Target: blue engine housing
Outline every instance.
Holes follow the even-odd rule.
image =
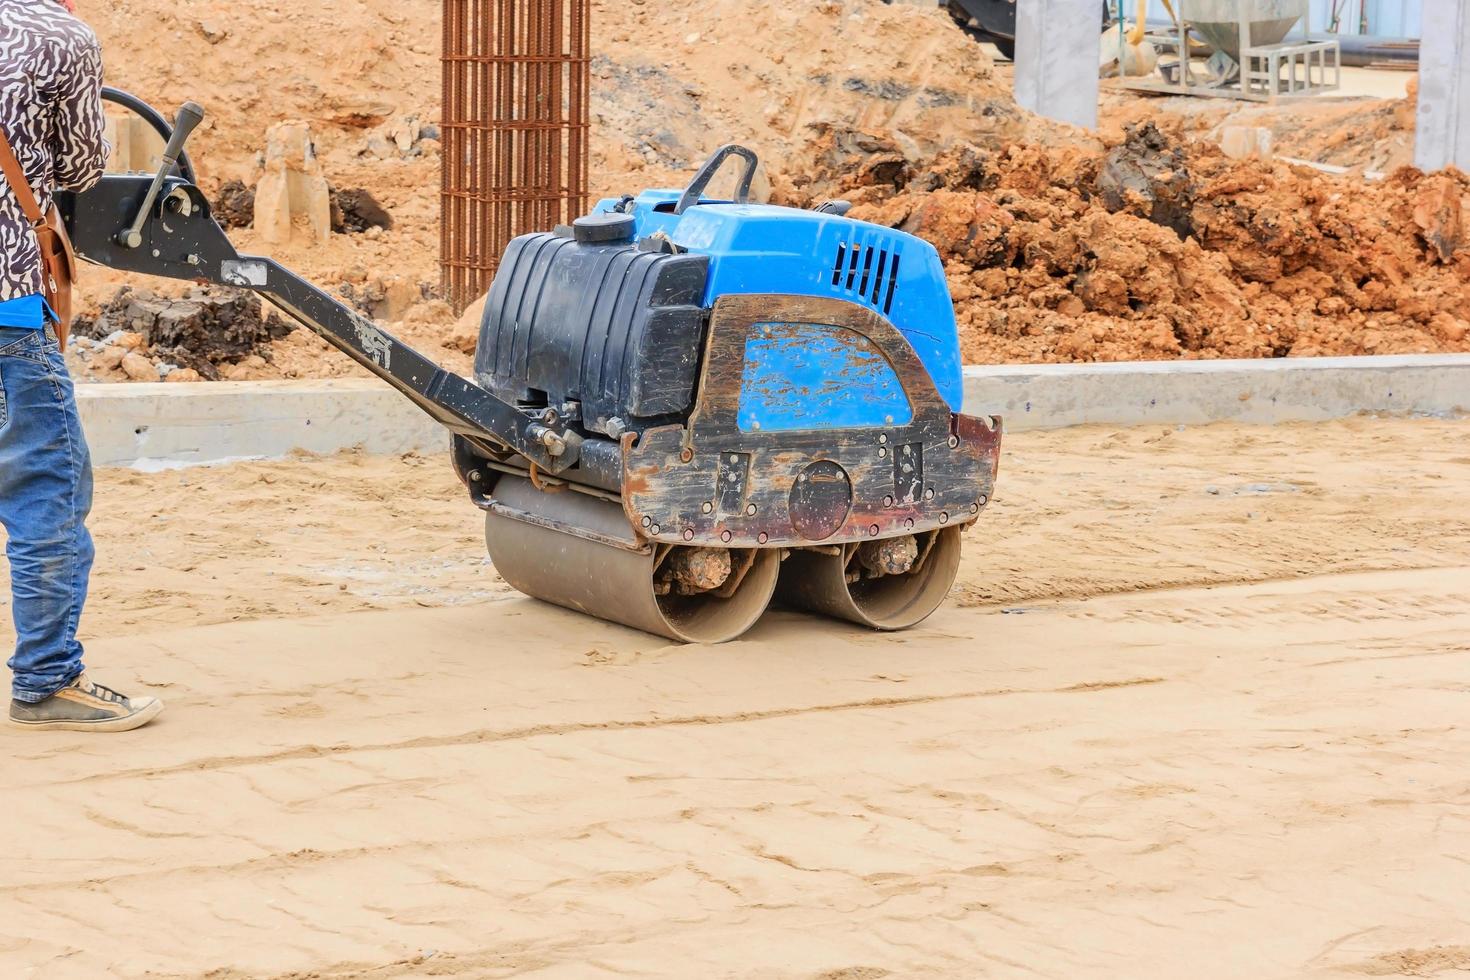
[[[745,342],[742,390],[733,421],[744,431],[826,430],[908,424],[914,397],[894,367],[910,353],[880,349],[872,340],[834,322],[801,321],[804,315],[832,318],[836,313],[804,314],[796,297],[835,300],[878,313],[897,330],[884,343],[907,344],[951,413],[961,408],[962,380],[956,325],[940,260],[932,245],[908,234],[827,212],[704,200],[673,214],[679,191],[652,190],[632,199],[605,200],[571,227],[519,237],[509,244],[488,295],[475,362],[476,380],[499,397],[529,408],[550,407],[574,414],[585,433],[610,437],[686,421],[695,407],[711,309],[725,296],[773,296],[770,321],[757,323]]]
[[[680,190],[646,190],[623,208],[634,216],[639,239],[660,232],[687,252],[708,256],[709,268],[702,303],[707,308],[724,295],[780,293],[834,298],[859,303],[884,315],[909,342],[953,411],[960,411],[962,399],[962,365],[955,318],[941,261],[933,246],[917,237],[889,228],[828,213],[769,205],[703,201],[679,215],[672,213]],[[612,211],[620,202],[606,198],[595,205],[594,213]],[[767,368],[781,374],[784,366],[771,362]],[[789,351],[787,358],[800,359],[801,351]],[[802,366],[793,363],[786,367],[798,373]]]

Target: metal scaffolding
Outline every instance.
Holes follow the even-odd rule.
[[[459,312],[488,290],[500,257],[511,237],[533,231],[546,231],[579,215],[587,209],[588,177],[589,0],[444,0],[442,61],[443,94],[441,200],[441,262],[443,287],[449,303]]]

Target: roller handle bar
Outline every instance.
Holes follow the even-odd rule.
[[[674,209],[674,214],[682,214],[690,207],[698,203],[711,180],[730,156],[740,157],[744,164],[734,198],[736,204],[748,203],[752,185],[759,162],[757,155],[751,150],[743,146],[731,143],[719,147],[699,169],[681,195]]]
[[[139,116],[166,142],[172,137],[173,125],[158,110],[131,93],[105,85],[100,92],[102,100],[122,107]],[[197,183],[197,175],[187,150],[180,150],[174,169],[176,175],[191,183]]]

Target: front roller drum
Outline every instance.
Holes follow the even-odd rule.
[[[925,620],[945,599],[957,575],[961,550],[960,527],[952,526],[914,536],[912,548],[913,560],[908,570],[891,574],[875,574],[855,545],[834,546],[823,550],[795,550],[782,565],[778,597],[786,604],[883,630],[902,630]]]
[[[684,642],[718,643],[739,637],[756,622],[770,603],[779,574],[780,556],[776,549],[735,550],[730,555],[728,578],[715,588],[689,595],[668,587],[668,562],[679,557],[667,547],[641,546],[620,506],[612,502],[573,491],[550,493],[538,490],[526,479],[503,475],[495,485],[486,517],[486,541],[490,559],[503,578],[521,593],[583,613]]]

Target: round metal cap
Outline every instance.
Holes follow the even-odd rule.
[[[572,223],[575,241],[586,243],[611,243],[631,240],[634,236],[636,223],[632,215],[616,213],[599,213],[576,218]]]

